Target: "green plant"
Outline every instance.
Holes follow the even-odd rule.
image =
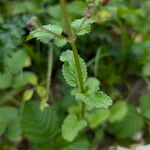
[[[32,1],[26,0],[2,0],[0,3],[0,149],[4,150],[9,149],[54,150],[71,150],[78,149],[85,150],[108,149],[112,146],[115,150],[121,148],[115,145],[134,147],[135,143],[149,143],[150,128],[149,99],[150,74],[149,69],[149,45],[150,47],[149,36],[149,1],[145,0],[139,0],[138,2],[134,0],[115,0],[111,1],[105,0],[74,0],[68,1],[67,5],[61,0],[61,6],[57,0]],[[114,101],[111,107],[112,102],[111,97]],[[105,95],[104,90],[109,96]]]
[[[97,108],[107,108],[111,106],[112,102],[111,98],[102,92],[99,88],[99,81],[95,78],[88,78],[87,75],[87,70],[86,65],[83,59],[79,56],[78,51],[76,45],[76,40],[77,36],[85,35],[86,34],[90,32],[91,28],[91,24],[94,23],[94,20],[90,18],[92,16],[94,9],[94,4],[90,3],[86,14],[84,18],[78,19],[74,21],[70,24],[68,13],[66,7],[66,2],[65,0],[61,0],[60,3],[61,3],[61,7],[65,22],[67,34],[67,37],[63,36],[62,33],[63,31],[61,27],[55,25],[51,25],[39,26],[39,28],[31,32],[27,39],[28,40],[34,38],[36,38],[44,43],[48,43],[51,39],[54,39],[54,43],[58,46],[61,46],[66,44],[69,43],[72,49],[73,50],[68,50],[62,53],[60,57],[60,61],[64,62],[62,71],[65,79],[68,84],[74,88],[71,93],[76,99],[78,102],[82,103],[82,108],[80,117],[82,118],[80,119],[85,119],[85,115],[88,106],[92,109]],[[62,134],[66,140],[71,141],[75,140],[74,139],[77,135],[78,130],[84,128],[87,124],[85,120],[79,120],[78,119],[79,115],[78,117],[74,114],[69,114],[66,118],[62,127]],[[79,122],[79,129],[75,124],[74,126],[74,121]],[[82,128],[80,125],[83,121]],[[70,128],[70,130],[68,129],[66,128]],[[71,131],[73,132],[71,135]]]

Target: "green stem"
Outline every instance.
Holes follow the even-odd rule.
[[[60,0],[61,7],[64,18],[66,27],[66,30],[70,38],[71,36],[72,38],[71,26],[70,25],[69,18],[66,5],[66,0]]]
[[[69,17],[67,11],[66,4],[66,0],[60,0],[60,2],[64,18],[66,27],[66,30],[69,36],[70,42],[71,47],[72,47],[74,58],[77,71],[79,80],[79,84],[81,93],[84,93],[85,92],[83,79],[82,72],[80,64],[80,62],[77,48],[76,46],[74,37],[72,36],[71,27],[69,20]],[[82,108],[81,117],[84,118],[85,110],[85,105],[82,101]]]
[[[51,90],[51,78],[52,74],[53,62],[53,45],[54,44],[50,43],[48,55],[48,62],[47,77],[47,96],[46,96],[48,101],[50,101],[50,97],[51,99],[51,104],[53,100],[53,98]]]
[[[84,94],[84,86],[82,74],[80,63],[79,57],[78,54],[77,48],[74,41],[73,41],[71,42],[70,43],[73,51],[75,62],[75,63],[78,75],[80,88],[82,94],[83,92]]]

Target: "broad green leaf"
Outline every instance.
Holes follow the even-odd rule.
[[[8,122],[3,115],[0,114],[0,136],[2,136],[6,130]]]
[[[80,101],[82,101],[91,107],[98,108],[108,108],[111,104],[112,106],[112,102],[111,98],[101,91],[96,91],[92,93],[91,93],[87,91],[87,92],[83,94],[84,93],[81,93],[79,89],[74,89],[74,91],[73,89],[71,93],[74,97],[75,96],[76,99]]]
[[[17,141],[21,139],[22,130],[21,123],[19,119],[17,119],[13,124],[9,124],[8,128],[6,132],[6,135],[9,140],[15,142],[13,141]]]
[[[18,114],[17,109],[9,106],[5,107],[1,107],[0,110],[0,136],[6,132],[6,135],[7,139],[8,139],[12,141],[14,141],[20,138],[21,134],[21,127],[19,127],[18,121]],[[17,123],[18,125],[16,125]]]
[[[28,101],[27,103],[26,101],[24,108],[23,107],[22,119],[22,123],[23,131],[26,137],[30,140],[36,143],[41,143],[49,141],[51,137],[56,130],[59,125],[58,122],[58,118],[56,114],[56,113],[52,107],[49,107],[45,108],[42,112],[40,109],[40,102],[38,101]]]
[[[111,112],[109,117],[109,121],[112,122],[119,121],[123,119],[127,113],[127,106],[126,102],[122,101],[119,101],[114,104],[113,105],[110,110]]]
[[[6,72],[7,73],[0,73],[0,89],[5,89],[10,87],[13,79],[12,75],[10,73]]]
[[[6,71],[8,71],[13,74],[15,74],[21,72],[25,64],[27,59],[28,59],[28,57],[25,51],[21,50],[17,50],[19,51],[14,52],[12,56],[11,57],[7,57],[5,60],[5,63]]]
[[[123,138],[121,139],[127,138],[131,138],[138,132],[142,129],[143,125],[143,121],[142,117],[138,114],[136,110],[133,106],[129,105],[128,108],[128,112],[127,114],[122,120],[112,124],[108,127],[108,129],[111,133],[115,134],[118,138]]]
[[[23,100],[26,101],[31,99],[33,95],[34,92],[33,89],[30,89],[26,90],[23,94]]]
[[[15,121],[13,120],[17,120],[17,113],[18,113],[16,108],[9,106],[4,106],[6,107],[1,107],[0,110],[0,116],[2,116],[6,119],[8,123],[13,122]]]
[[[147,118],[148,119],[150,119],[150,96],[148,93],[147,95],[143,95],[140,100],[140,108],[141,106],[143,116]]]
[[[80,18],[82,19],[76,19],[76,20],[72,22],[71,26],[75,29],[75,33],[76,31],[78,35],[83,35],[89,33],[91,30],[91,24],[94,23],[94,20],[90,18],[88,19]]]
[[[68,50],[64,52],[63,52],[60,57],[60,59],[63,63],[64,62],[63,68],[62,71],[65,79],[67,83],[71,86],[76,87],[78,84],[79,86],[79,81],[77,71],[75,64],[74,55],[73,57],[73,52],[69,50]],[[81,69],[82,71],[83,82],[84,80],[84,83],[87,77],[87,70],[86,65],[84,61],[84,60],[79,57]]]
[[[82,140],[78,140],[72,143],[71,143],[63,148],[61,149],[64,150],[77,150],[75,149],[82,150],[89,150],[89,144],[88,140],[84,139],[80,139]]]
[[[37,85],[37,81],[38,83],[37,78],[37,77],[34,73],[26,71],[22,72],[15,76],[13,85],[12,86],[12,87],[17,89],[22,87],[26,85],[26,84],[30,84],[29,83],[33,85]]]
[[[32,150],[77,150],[75,149],[82,150],[89,150],[89,145],[90,147],[88,140],[84,138],[80,139],[78,139],[70,143],[70,142],[63,141],[65,140],[61,138],[58,138],[54,141],[56,142],[51,142],[50,144],[50,142],[42,144],[43,145],[36,144],[38,145],[33,144],[35,145],[32,145]]]
[[[62,126],[62,135],[64,139],[70,142],[74,140],[77,136],[79,131],[86,127],[87,124],[86,121],[82,120],[78,120],[77,116],[73,114],[69,114],[65,119]]]
[[[91,113],[88,113],[87,116],[88,122],[90,127],[92,128],[96,128],[97,127],[105,121],[107,120],[110,114],[110,111],[106,109],[99,109]]]

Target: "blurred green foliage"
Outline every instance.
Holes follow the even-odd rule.
[[[37,17],[40,24],[44,25],[51,24],[56,24],[64,29],[64,23],[59,3],[57,0],[21,0],[1,0],[0,3],[0,137],[0,149],[5,150],[12,148],[17,149],[50,150],[56,149],[67,150],[81,149],[82,150],[95,150],[100,147],[106,149],[115,143],[119,144],[127,145],[144,140],[145,143],[150,142],[150,114],[149,109],[150,101],[150,97],[148,93],[150,89],[150,9],[150,0],[111,0],[107,6],[100,6],[92,17],[96,23],[92,26],[90,35],[82,36],[77,38],[78,49],[80,54],[87,62],[88,72],[90,76],[95,76],[100,82],[100,88],[104,90],[114,101],[114,105],[111,106],[110,110],[102,109],[93,111],[90,107],[86,108],[90,111],[86,114],[86,120],[89,124],[85,131],[80,133],[74,142],[68,142],[63,139],[60,131],[60,127],[65,117],[69,113],[79,114],[81,108],[80,104],[75,103],[69,93],[70,88],[64,82],[61,71],[61,64],[59,57],[62,51],[71,48],[67,45],[61,48],[53,44],[57,41],[50,41],[54,47],[54,57],[52,79],[52,89],[55,102],[52,106],[45,108],[43,112],[39,109],[39,104],[44,98],[46,87],[46,82],[48,62],[48,50],[52,47],[48,44],[44,44],[40,41],[36,41],[34,38],[30,41],[26,41],[26,39],[32,29],[31,17]],[[70,16],[70,20],[79,19],[84,16],[87,6],[87,2],[83,0],[68,0],[67,8]],[[136,138],[137,133],[141,133],[142,137],[139,139]],[[108,140],[110,143],[106,144]],[[77,120],[74,121],[78,124]]]

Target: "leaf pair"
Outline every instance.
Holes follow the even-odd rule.
[[[73,52],[69,50],[68,50],[64,52],[63,52],[61,56],[60,55],[60,60],[64,62],[62,71],[65,79],[68,84],[73,87],[75,87],[75,89],[73,89],[71,93],[76,99],[81,101],[92,107],[97,108],[108,108],[112,103],[112,101],[109,96],[108,96],[101,91],[99,91],[99,82],[97,79],[93,78],[88,78],[87,80],[87,69],[84,60],[79,57],[82,74],[84,85],[85,89],[86,89],[85,93],[81,93],[79,87],[79,81],[74,59]]]
[[[47,44],[52,40],[54,40],[54,43],[59,47],[61,47],[67,44],[68,41],[67,38],[66,38],[62,36],[61,35],[63,31],[64,30],[60,27],[56,25],[54,25],[48,24],[50,25],[46,25],[39,27],[40,28],[34,30],[30,32],[30,34],[27,38],[26,40],[30,40],[34,38],[35,38],[41,42],[45,44]],[[77,19],[74,21],[73,21],[71,25],[77,35],[84,35],[90,32],[91,28],[91,24],[95,22],[94,21],[93,19],[89,19],[81,18],[82,19]]]

